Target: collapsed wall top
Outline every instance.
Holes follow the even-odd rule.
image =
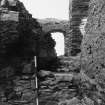
[[[35,45],[37,38],[41,32],[41,28],[39,24],[36,19],[33,19],[31,14],[27,11],[23,4],[23,3],[18,0],[0,0],[0,56],[5,55],[15,55],[16,57],[16,53],[23,55],[24,55],[28,52],[32,52],[35,53],[35,52],[31,50],[35,50]],[[29,55],[32,53],[28,54]]]
[[[9,20],[14,21],[19,21],[20,18],[26,18],[27,20],[31,18],[32,17],[31,14],[29,14],[27,10],[25,8],[22,2],[21,2],[17,0],[1,0],[0,5],[0,20],[3,21]],[[23,14],[24,14],[24,16],[20,16]]]

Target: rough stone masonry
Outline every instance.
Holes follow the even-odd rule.
[[[97,84],[98,88],[101,93],[99,97],[102,96],[104,96],[100,98],[104,100],[105,100],[105,90],[104,92],[105,88],[105,0],[91,0],[89,6],[88,16],[87,23],[85,28],[85,32],[86,32],[83,39],[82,46],[82,58],[81,56],[82,64],[82,69],[88,77],[94,80]],[[100,105],[99,103],[98,105]]]
[[[70,3],[69,9],[70,23],[70,36],[68,38],[69,48],[72,50],[70,52],[72,56],[74,56],[81,52],[81,44],[83,36],[80,30],[80,26],[82,22],[82,18],[83,20],[86,16],[87,18],[88,13],[88,9],[89,1],[91,0],[72,0]]]
[[[0,0],[0,105],[7,104],[11,100],[12,103],[10,104],[15,104],[14,99],[19,105],[19,102],[24,103],[29,105],[29,103],[33,103],[34,100],[35,102],[35,86],[33,86],[31,85],[32,81],[36,78],[33,78],[33,80],[28,78],[28,80],[24,78],[23,79],[21,78],[22,74],[23,71],[25,74],[27,70],[27,73],[33,72],[32,71],[32,61],[33,57],[36,53],[36,51],[35,50],[38,37],[41,33],[42,31],[40,26],[36,20],[37,19],[33,19],[31,14],[26,10],[22,2],[15,0],[9,1],[11,0]]]
[[[105,1],[103,0],[91,0],[90,5],[88,18],[87,23],[85,28],[86,34],[84,36],[82,46],[82,69],[85,70],[86,74],[91,78],[96,79],[101,77],[102,76],[104,82],[105,76],[104,78],[105,74]],[[103,86],[105,85],[103,81]]]

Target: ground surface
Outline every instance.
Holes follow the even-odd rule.
[[[75,84],[73,87],[72,79],[73,81],[73,76],[77,74],[77,73],[80,68],[80,58],[79,56],[77,57],[69,57],[71,58],[66,57],[60,58],[62,63],[61,67],[56,70],[56,72],[51,71],[41,70],[38,74],[38,84],[39,88],[38,92],[39,92],[38,96],[39,100],[39,105],[58,105],[64,105],[61,103],[69,103],[70,99],[77,100],[77,101],[79,100],[74,97],[77,95],[77,90]],[[35,105],[35,100],[37,96],[34,94],[36,94],[35,85],[35,75],[24,75],[20,77],[17,76],[12,78],[13,81],[9,80],[6,81],[11,81],[9,82],[5,83],[4,85],[1,85],[1,101],[0,105]],[[4,88],[5,86],[5,90]]]
[[[12,83],[10,79],[6,81],[10,81],[0,86],[0,96],[1,101],[0,105],[36,105],[36,101],[37,96],[39,100],[39,105],[105,105],[105,100],[104,98],[105,94],[103,90],[99,87],[94,79],[90,79],[89,77],[85,75],[83,71],[79,68],[81,68],[80,62],[81,64],[80,57],[81,56],[78,56],[74,57],[60,57],[62,65],[55,71],[57,72],[53,71],[40,70],[40,72],[38,72],[38,85],[39,89],[38,90],[38,96],[36,95],[35,82],[35,75],[23,75],[20,77],[17,76],[17,77],[12,78]]]
[[[73,81],[73,76],[77,74],[75,71],[79,71],[76,69],[80,69],[80,59],[79,57],[75,58],[74,56],[74,58],[70,57],[71,58],[65,57],[62,59],[61,57],[62,61],[61,59],[62,64],[61,68],[58,69],[58,71],[54,72],[45,71],[45,70],[40,71],[39,76],[40,74],[41,79],[39,87],[40,87],[39,92],[39,99],[40,105],[64,105],[70,101],[71,99],[79,101],[78,100],[75,96],[77,95],[77,90],[75,84],[74,86],[72,79]]]

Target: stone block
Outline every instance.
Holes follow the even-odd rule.
[[[19,12],[11,11],[6,12],[8,13],[2,13],[0,17],[0,20],[3,21],[14,21],[18,22],[19,20]]]

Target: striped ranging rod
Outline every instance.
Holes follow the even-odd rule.
[[[34,56],[35,69],[35,80],[36,92],[36,97],[37,95],[36,100],[36,104],[34,105],[39,105],[38,94],[38,84],[37,71],[37,58],[38,57]]]

